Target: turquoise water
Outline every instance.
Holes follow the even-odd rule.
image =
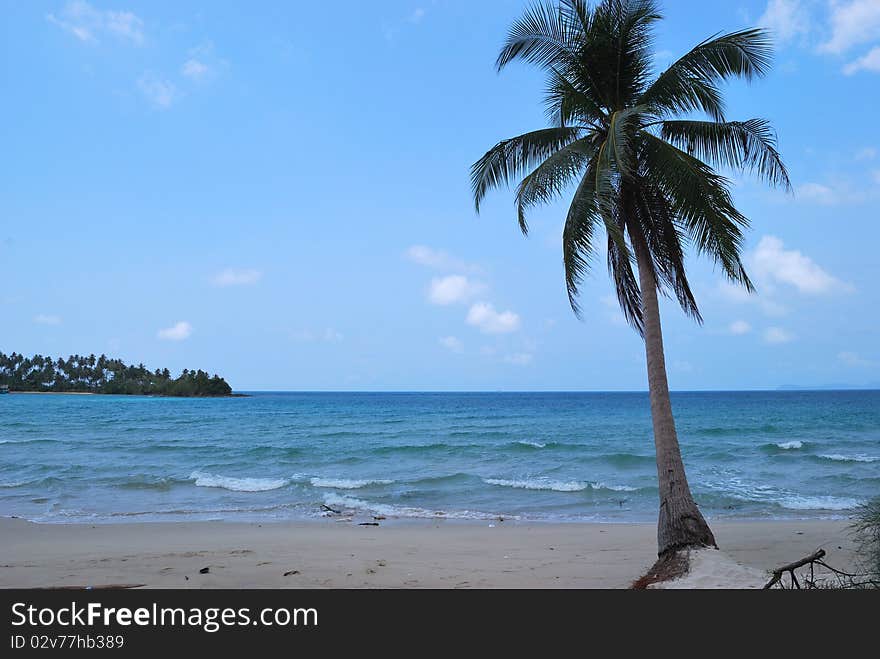
[[[401,517],[490,518],[499,515],[517,519],[576,521],[649,521],[656,518],[657,490],[647,395],[639,393],[259,393],[247,398],[183,399],[138,397],[9,395],[0,397],[0,513],[46,522],[212,519],[290,519],[321,516],[321,503],[340,509]],[[767,518],[844,516],[867,497],[880,495],[880,391],[839,392],[745,392],[679,393],[672,395],[683,452],[694,495],[704,512],[712,517]]]

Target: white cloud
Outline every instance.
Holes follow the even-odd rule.
[[[187,51],[187,56],[180,70],[182,76],[196,83],[202,83],[212,80],[228,66],[228,62],[216,54],[213,41],[207,40]]]
[[[184,76],[196,81],[200,81],[206,77],[210,70],[207,65],[195,58],[189,58],[183,65],[181,69],[181,74]]]
[[[176,97],[176,87],[168,80],[157,76],[150,72],[146,72],[138,81],[138,86],[142,93],[149,102],[156,107],[163,110],[170,108]]]
[[[214,276],[212,280],[215,286],[223,287],[256,284],[262,277],[262,272],[254,269],[241,269],[227,268]]]
[[[871,367],[876,365],[875,362],[862,358],[859,354],[849,351],[845,351],[838,354],[838,359],[848,366],[855,367]]]
[[[418,7],[409,15],[408,22],[412,23],[417,24],[421,22],[425,16],[427,12],[424,8]]]
[[[143,29],[143,21],[133,13],[129,12],[115,12],[110,10],[104,12],[104,22],[106,30],[114,35],[123,39],[139,45],[143,43],[144,39]]]
[[[484,291],[486,287],[482,283],[472,281],[462,275],[450,275],[445,277],[432,279],[428,291],[428,297],[431,303],[439,305],[447,305],[467,301]]]
[[[853,75],[860,71],[876,72],[880,74],[880,45],[869,51],[868,53],[848,64],[844,67],[843,72],[847,75]]]
[[[480,329],[481,332],[491,334],[509,333],[517,330],[520,325],[520,319],[519,315],[511,311],[497,312],[491,304],[487,303],[478,303],[471,306],[466,318],[467,323]]]
[[[834,54],[840,54],[855,46],[880,38],[880,3],[876,0],[830,0],[830,11],[831,37],[819,46],[819,51]]]
[[[770,327],[764,331],[764,341],[771,344],[778,344],[787,343],[791,341],[796,337],[788,331],[779,327]]]
[[[754,300],[756,296],[748,291],[743,287],[732,283],[726,280],[721,280],[718,285],[718,292],[725,298],[730,301],[740,303],[749,302]]]
[[[531,364],[533,361],[533,355],[530,353],[519,352],[504,356],[504,362],[507,363],[519,366],[525,366]]]
[[[872,147],[865,147],[856,152],[855,159],[858,161],[872,160],[876,158],[878,154],[877,149]]]
[[[815,182],[809,182],[796,187],[796,200],[826,206],[831,206],[864,202],[866,198],[864,191],[854,186],[844,178],[834,182],[833,186]]]
[[[406,258],[411,261],[420,265],[440,270],[456,270],[471,273],[479,271],[478,267],[453,257],[446,252],[441,250],[437,250],[423,245],[415,245],[408,248],[405,253]]]
[[[159,330],[157,334],[158,338],[163,340],[180,341],[187,339],[192,333],[193,329],[190,323],[185,321],[181,321],[170,327]]]
[[[769,0],[766,9],[758,21],[759,25],[770,30],[779,42],[788,42],[798,37],[806,35],[811,30],[811,22],[809,13],[802,0]]]
[[[744,287],[732,283],[726,280],[722,280],[718,284],[717,290],[720,295],[728,301],[740,304],[751,303],[757,304],[767,316],[781,316],[786,314],[788,310],[785,306],[774,300],[769,297],[773,286],[761,286],[761,293],[749,293]]]
[[[57,16],[50,12],[47,16],[47,20],[73,35],[82,42],[99,42],[99,35],[108,34],[122,41],[141,46],[144,42],[143,21],[134,13],[126,11],[100,10],[81,0],[73,0],[68,2]]]
[[[783,242],[778,238],[769,235],[762,238],[753,255],[754,268],[758,276],[773,282],[787,284],[795,287],[800,292],[806,294],[822,294],[838,291],[850,291],[853,287],[840,281],[825,271],[808,257],[795,250],[785,250]]]
[[[799,186],[796,190],[797,196],[806,200],[818,203],[824,205],[833,205],[839,201],[839,198],[831,188],[822,184],[813,182],[809,182]]]
[[[747,322],[743,320],[737,320],[730,324],[728,329],[730,333],[736,335],[743,335],[749,333],[752,329],[751,325]]]
[[[55,326],[61,324],[62,320],[59,316],[55,315],[47,314],[39,314],[34,317],[33,321],[38,324],[49,325]]]
[[[463,352],[463,344],[460,339],[454,336],[447,336],[439,339],[439,344],[451,352],[455,353],[459,353]]]

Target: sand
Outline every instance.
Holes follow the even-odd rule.
[[[140,584],[152,588],[298,588],[626,588],[655,561],[655,527],[647,524],[544,524],[430,521],[406,522],[382,521],[380,526],[358,526],[352,521],[249,523],[205,522],[74,525],[36,524],[18,519],[0,518],[0,587],[104,586],[114,584]],[[677,587],[757,587],[770,569],[808,555],[818,547],[826,548],[831,565],[851,568],[854,556],[845,521],[725,522],[711,523],[723,552],[698,552],[691,575]]]

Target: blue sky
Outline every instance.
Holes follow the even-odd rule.
[[[500,139],[543,126],[540,74],[518,64],[497,75],[492,66],[507,27],[526,5],[520,0],[475,3],[463,0],[314,3],[3,1],[0,129],[6,156],[0,165],[0,350],[43,354],[104,353],[153,367],[203,368],[223,374],[236,389],[497,389],[644,390],[644,357],[639,339],[621,320],[601,257],[582,292],[583,322],[572,316],[564,289],[560,240],[563,203],[534,211],[528,240],[520,236],[510,191],[491,193],[479,217],[472,212],[469,165]],[[880,198],[880,0],[760,0],[723,3],[667,0],[657,38],[659,67],[713,33],[762,24],[775,30],[778,46],[774,72],[762,82],[728,86],[730,118],[766,117],[775,124],[796,194],[769,190],[748,177],[736,178],[735,200],[752,222],[746,259],[760,292],[751,298],[725,286],[710,262],[695,258],[689,267],[706,324],[695,326],[671,303],[662,308],[670,382],[677,390],[880,383],[879,206]]]

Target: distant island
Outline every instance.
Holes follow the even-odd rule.
[[[173,378],[167,368],[151,371],[142,364],[126,365],[122,360],[109,358],[104,355],[71,355],[66,360],[62,358],[55,359],[38,355],[29,358],[13,352],[10,356],[0,352],[0,387],[7,385],[10,392],[84,393],[194,397],[217,397],[233,395],[230,385],[218,375],[211,376],[205,371],[184,369],[179,377]]]

